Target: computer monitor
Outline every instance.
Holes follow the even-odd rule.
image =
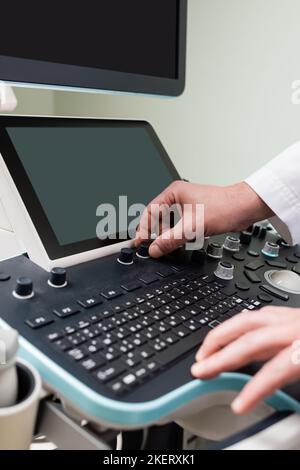
[[[19,2],[17,6],[12,2],[4,2],[1,6],[0,49],[0,80],[10,82],[55,87],[69,87],[76,89],[106,90],[147,94],[177,96],[184,91],[185,77],[187,0],[87,0],[78,3],[45,1],[41,2]]]
[[[142,121],[64,118],[24,117],[2,116],[0,120],[0,196],[6,209],[13,229],[20,238],[31,260],[46,269],[59,265],[64,267],[73,265],[113,253],[132,243],[127,224],[130,218],[119,204],[119,197],[126,197],[126,207],[130,208],[135,204],[145,205],[149,203],[154,197],[179,176],[153,129],[147,122]],[[117,224],[106,231],[105,237],[99,237],[97,226],[101,218],[97,208],[103,204],[116,208]],[[119,215],[127,217],[123,223],[119,221]]]

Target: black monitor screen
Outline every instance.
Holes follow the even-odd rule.
[[[1,7],[0,50],[0,79],[4,79],[10,74],[13,81],[23,81],[27,73],[33,77],[29,81],[52,84],[115,89],[139,92],[137,78],[141,78],[140,84],[146,86],[145,77],[157,79],[147,84],[159,92],[159,84],[177,82],[182,78],[182,62],[180,55],[184,33],[182,16],[184,11],[181,0],[85,0],[85,2],[19,2],[17,6],[12,2],[5,2]],[[14,73],[10,68],[10,64],[15,64]],[[23,63],[23,71],[17,69]],[[47,64],[46,70],[40,67]],[[110,75],[111,81],[106,82]]]
[[[127,217],[127,222],[131,220],[125,208],[130,208],[134,204],[147,204],[178,176],[150,126],[143,122],[99,121],[97,125],[86,122],[82,125],[76,124],[76,120],[69,120],[69,125],[51,126],[5,126],[7,138],[1,137],[1,152],[6,161],[32,219],[47,249],[53,256],[74,253],[113,243],[120,240],[120,233],[126,240],[127,228],[119,217]],[[101,218],[97,212],[98,206],[104,204],[101,215],[106,214],[107,204],[116,209],[116,226],[107,227],[108,239],[97,240],[96,227]]]

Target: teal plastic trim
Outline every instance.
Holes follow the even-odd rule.
[[[248,381],[251,376],[235,373],[226,373],[213,380],[207,381],[194,380],[154,400],[140,403],[126,403],[104,397],[88,387],[71,375],[42,353],[24,338],[20,336],[20,343],[19,356],[33,365],[39,372],[44,380],[59,396],[64,397],[87,417],[92,417],[98,420],[114,426],[142,427],[152,423],[159,422],[198,397],[221,391],[240,391]],[[295,400],[282,391],[278,391],[265,402],[278,411],[289,410],[300,414],[300,403]],[[0,325],[7,328],[7,324],[0,320]]]

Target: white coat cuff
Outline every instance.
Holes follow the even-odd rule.
[[[300,220],[299,202],[297,197],[284,182],[280,181],[280,176],[272,172],[272,169],[268,166],[266,166],[249,177],[245,181],[271,209],[277,216],[270,218],[270,222],[286,242],[292,245],[294,245],[300,242],[300,224],[295,223],[296,220]]]

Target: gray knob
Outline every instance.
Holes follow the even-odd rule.
[[[227,238],[225,239],[223,247],[227,250],[233,252],[238,252],[240,249],[240,241],[238,238],[231,236],[227,236]]]
[[[221,259],[223,255],[223,246],[217,243],[213,242],[211,244],[210,242],[207,248],[207,255],[212,258],[219,259]]]
[[[215,272],[214,271],[215,276],[221,279],[228,281],[233,279],[234,275],[234,265],[230,263],[226,262],[220,262]]]
[[[279,245],[274,243],[268,242],[267,241],[262,251],[263,254],[268,257],[275,258],[279,256],[279,253],[280,249]]]

